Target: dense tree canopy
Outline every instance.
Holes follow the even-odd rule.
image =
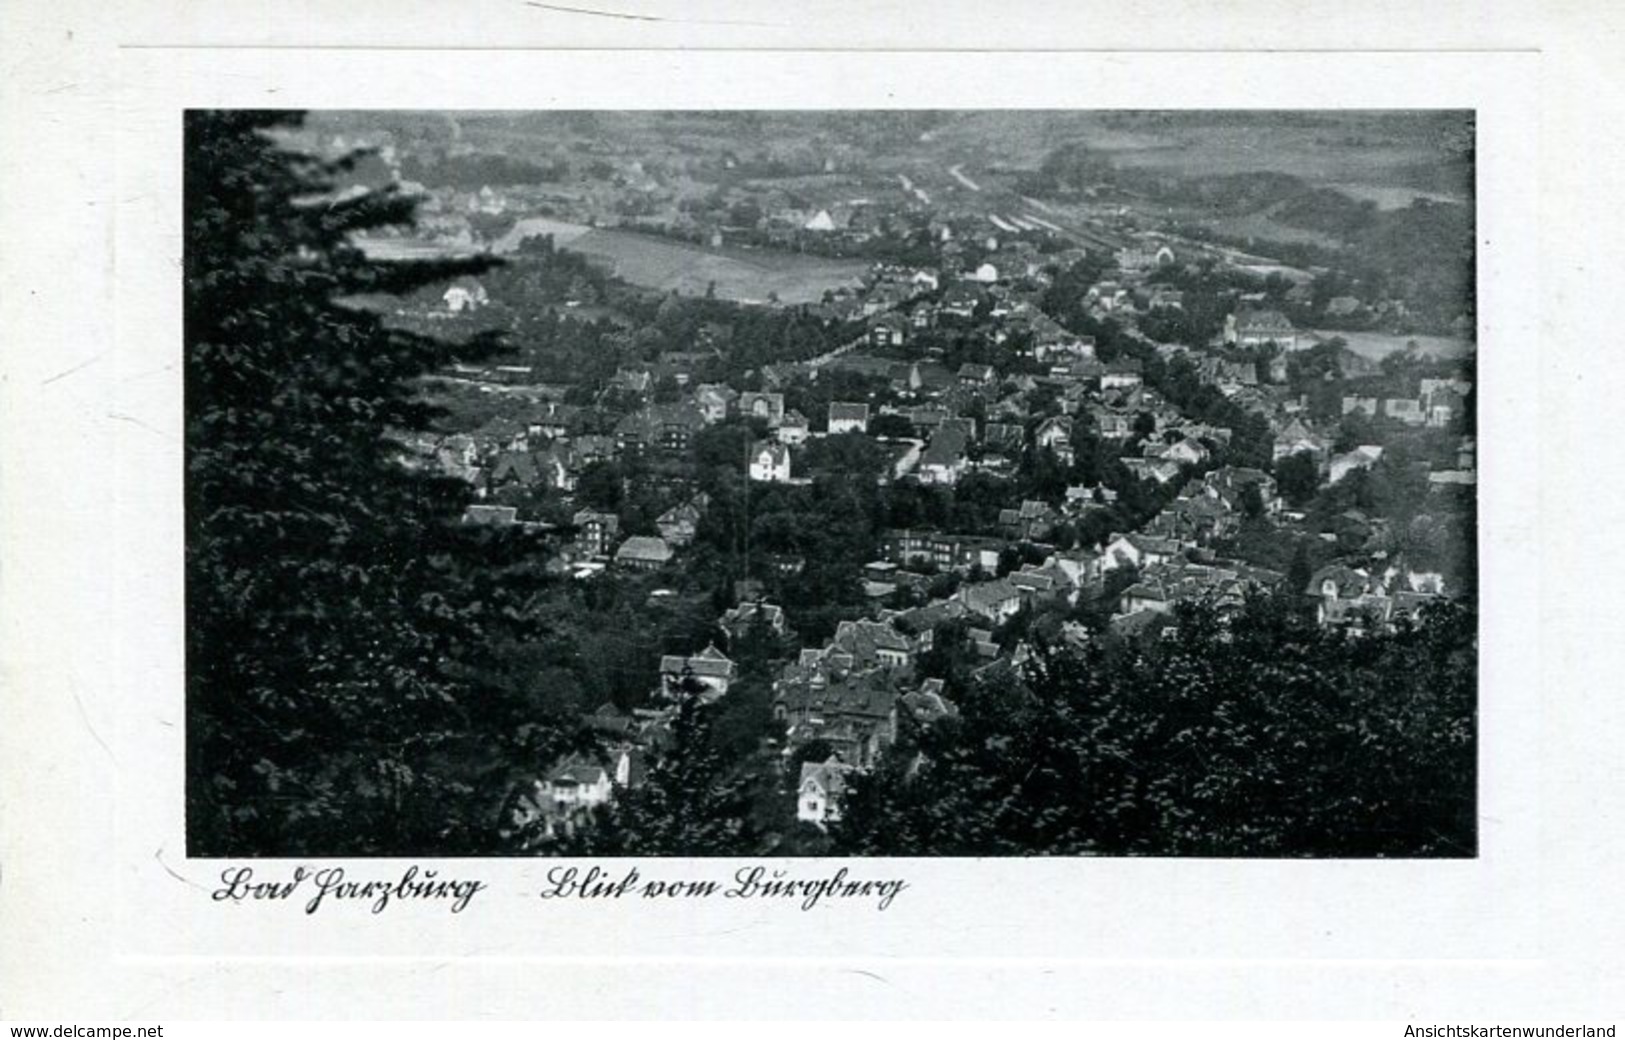
[[[337,196],[329,187],[343,166],[285,150],[275,133],[298,126],[296,114],[235,111],[189,114],[185,166],[185,328],[189,846],[194,855],[446,852],[486,848],[508,763],[542,752],[550,739],[523,702],[477,677],[479,652],[512,609],[514,552],[487,535],[479,568],[465,566],[473,536],[455,525],[467,496],[467,485],[406,467],[391,432],[424,429],[435,413],[412,393],[411,379],[453,360],[488,356],[496,345],[480,339],[457,346],[386,327],[376,315],[344,302],[367,294],[400,293],[474,269],[471,265],[371,263],[349,239],[357,231],[410,222],[412,201],[389,191]]]
[[[853,854],[932,855],[1067,854],[1253,856],[1469,856],[1475,850],[1475,616],[1461,607],[1441,606],[1395,634],[1356,640],[1320,630],[1296,615],[1285,600],[1258,599],[1227,629],[1205,608],[1183,611],[1171,639],[1080,651],[1050,648],[1038,652],[1025,672],[973,682],[961,698],[960,713],[915,732],[891,750],[881,768],[852,782],[835,846]]]

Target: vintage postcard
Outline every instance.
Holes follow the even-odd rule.
[[[1523,759],[1539,732],[1541,642],[1526,623],[1538,580],[1529,500],[1539,472],[1535,281],[1534,56],[634,51],[275,51],[138,47],[119,52],[108,397],[111,595],[101,665],[74,693],[106,754],[107,944],[132,973],[334,970],[309,997],[323,1014],[386,969],[492,982],[506,1011],[535,1011],[523,981],[546,969],[553,1014],[625,985],[623,1007],[799,1014],[827,999],[857,1011],[1033,985],[1036,964],[1062,962],[1103,989],[1138,965],[1184,965],[1206,1011],[1241,1006],[1226,979],[1285,993],[1299,976],[1259,964],[1483,962],[1484,985],[1542,955],[1540,780]],[[433,994],[389,987],[366,999],[431,1013]],[[1126,982],[1099,1009],[1119,1014],[1147,991]],[[892,992],[843,997],[878,966]],[[730,973],[759,987],[705,999]],[[799,971],[814,981],[773,1008]]]
[[[187,847],[189,856],[1014,856],[1471,857],[1477,852],[1478,586],[1474,119],[1466,110],[265,112],[211,109],[185,113]]]

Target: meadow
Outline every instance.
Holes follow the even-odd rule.
[[[857,284],[870,265],[862,261],[837,260],[777,250],[730,248],[715,248],[617,229],[592,229],[562,245],[608,266],[617,277],[631,284],[666,292],[672,290],[684,295],[703,295],[714,286],[716,297],[746,303],[763,303],[774,297],[786,304],[819,302],[826,290]]]
[[[1451,337],[1423,335],[1397,335],[1378,332],[1316,330],[1313,334],[1323,339],[1342,338],[1351,352],[1372,360],[1379,360],[1389,354],[1406,350],[1411,343],[1415,343],[1419,353],[1444,359],[1464,357],[1472,352],[1474,346],[1467,341]]]

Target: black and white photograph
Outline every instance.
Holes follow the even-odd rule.
[[[1476,115],[1464,109],[1078,109],[1044,110],[187,110],[184,119],[185,828],[189,857],[1119,857],[1472,859],[1479,850]]]
[[[1617,13],[1500,4],[1164,7],[632,0],[291,5],[22,2],[1,31],[0,224],[0,1033],[61,1036],[324,1035],[516,1035],[534,1019],[852,1023],[1044,1018],[1098,1023],[1100,1036],[1302,1034],[1413,1038],[1614,1035],[1624,906],[1606,877],[1621,857],[1620,515],[1607,420],[1625,391],[1609,258],[1619,251]]]

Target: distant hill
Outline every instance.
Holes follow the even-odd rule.
[[[1035,170],[1053,150],[1074,142],[1100,152],[1117,165],[1188,174],[1270,171],[1295,175],[1316,184],[1347,182],[1447,190],[1434,182],[1443,163],[1447,180],[1458,181],[1462,156],[1471,154],[1471,113],[1444,111],[889,111],[857,110],[828,112],[313,112],[309,126],[317,132],[356,135],[387,130],[399,143],[496,151],[517,162],[547,163],[567,149],[609,152],[656,148],[694,155],[804,148],[819,150],[856,149],[873,161],[937,159]]]

